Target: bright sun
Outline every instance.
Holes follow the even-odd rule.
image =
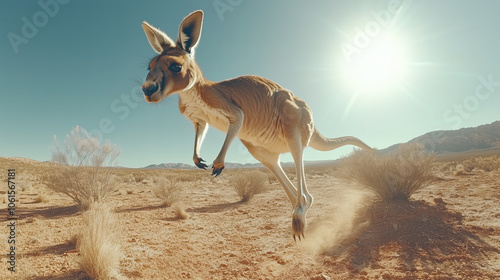
[[[404,69],[404,58],[401,48],[396,41],[387,37],[374,42],[365,48],[360,50],[360,53],[352,55],[352,60],[345,66],[345,78],[349,85],[358,92],[367,93],[375,93],[393,86],[401,82]]]

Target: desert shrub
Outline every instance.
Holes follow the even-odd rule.
[[[179,204],[176,204],[174,208],[175,212],[175,217],[176,219],[180,219],[184,220],[189,218],[189,216],[187,212],[186,211],[184,206]]]
[[[146,175],[145,174],[135,173],[134,172],[133,176],[136,183],[140,183],[146,179]]]
[[[88,210],[83,214],[84,220],[84,224],[78,237],[77,243],[77,247],[80,253],[79,265],[81,269],[87,273],[93,279],[112,279],[118,275],[119,269],[121,251],[120,242],[120,238],[115,235],[120,232],[117,228],[116,218],[110,206],[104,203],[93,203]]]
[[[456,161],[448,161],[446,162],[441,162],[441,165],[438,167],[436,169],[442,172],[453,172],[458,164]]]
[[[120,183],[127,185],[135,183],[135,178],[133,174],[122,174],[119,176],[119,180],[122,182]]]
[[[104,200],[115,191],[117,184],[115,180],[110,167],[114,165],[119,153],[116,146],[107,141],[102,146],[99,142],[98,138],[92,138],[83,127],[76,126],[64,140],[64,150],[60,147],[56,137],[54,137],[56,147],[52,154],[52,161],[59,163],[54,169],[46,178],[45,184],[51,189],[57,192],[64,193],[73,199],[83,209],[87,209],[92,202],[98,202]]]
[[[475,168],[476,164],[476,160],[474,158],[472,159],[468,159],[463,161],[461,165],[465,172],[472,172]]]
[[[500,169],[500,157],[498,156],[492,156],[488,157],[483,157],[477,158],[477,168],[478,168],[487,172],[495,171]]]
[[[432,172],[432,165],[435,160],[433,156],[425,153],[421,145],[415,144],[401,145],[397,151],[382,155],[377,153],[358,150],[354,151],[351,155],[341,160],[339,170],[339,176],[345,179],[355,181],[371,188],[383,201],[400,200],[408,200],[411,195],[417,190],[430,184],[436,179]]]
[[[456,176],[459,176],[468,174],[463,164],[457,164],[454,171],[453,170],[453,174]]]
[[[49,202],[49,199],[47,195],[41,192],[35,197],[34,202],[35,203],[44,203]]]
[[[494,154],[493,156],[469,158],[460,162],[453,162],[449,164],[452,166],[451,170],[455,176],[465,175],[470,174],[473,170],[479,171],[481,170],[487,172],[495,171],[500,169],[500,157]]]
[[[268,175],[260,171],[252,171],[250,172],[239,172],[232,177],[233,184],[232,185],[234,189],[240,197],[242,202],[246,202],[250,200],[254,195],[264,192],[267,188],[268,180],[269,180]]]
[[[268,178],[268,183],[270,184],[274,184],[272,183],[278,182],[278,180],[274,174],[270,172],[266,172],[266,174]]]
[[[466,171],[470,172],[475,169],[484,171],[489,172],[499,169],[500,165],[499,157],[497,156],[491,156],[487,157],[480,157],[472,158],[468,159],[463,162],[463,165],[466,166]]]
[[[162,206],[169,207],[171,206],[180,199],[181,191],[182,189],[180,184],[175,177],[168,180],[162,177],[154,178],[153,187],[153,192],[162,202]]]
[[[32,183],[25,180],[19,180],[16,184],[16,189],[17,189],[22,192],[31,190],[33,186],[32,187]]]
[[[176,178],[178,182],[194,182],[200,180],[205,177],[205,174],[196,171],[192,171],[188,174],[183,173],[175,175]]]

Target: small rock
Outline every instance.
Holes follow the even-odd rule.
[[[281,265],[285,265],[286,263],[286,261],[284,259],[280,258],[277,260],[277,263]]]
[[[323,273],[319,276],[323,277],[320,279],[328,280],[332,279],[324,273]]]

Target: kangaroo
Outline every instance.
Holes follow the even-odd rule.
[[[177,41],[174,41],[163,32],[144,21],[142,25],[151,46],[159,54],[149,62],[149,72],[142,87],[146,101],[153,104],[176,92],[179,96],[179,108],[181,113],[193,123],[195,131],[193,161],[196,166],[203,169],[209,168],[200,156],[200,149],[209,125],[227,134],[219,154],[213,162],[212,175],[218,176],[224,168],[225,156],[230,145],[237,136],[252,155],[274,174],[284,189],[292,205],[292,230],[294,239],[304,237],[306,212],[313,203],[313,198],[307,189],[303,163],[303,149],[308,146],[321,151],[329,151],[345,145],[354,145],[366,150],[372,149],[356,137],[325,138],[315,127],[311,110],[306,103],[291,92],[271,80],[257,76],[243,76],[219,82],[215,82],[205,79],[194,57],[195,49],[200,39],[202,30],[203,12],[199,10],[188,15],[180,25]],[[280,165],[279,154],[291,152],[295,163],[297,178],[296,186],[290,181]]]

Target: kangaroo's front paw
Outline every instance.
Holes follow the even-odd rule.
[[[202,162],[205,162],[202,158],[198,157],[194,157],[193,160],[195,164],[198,168],[205,169],[205,171],[208,167],[207,165]]]
[[[216,177],[221,174],[221,173],[224,168],[224,163],[218,163],[214,162],[212,168],[213,168],[212,175]]]

